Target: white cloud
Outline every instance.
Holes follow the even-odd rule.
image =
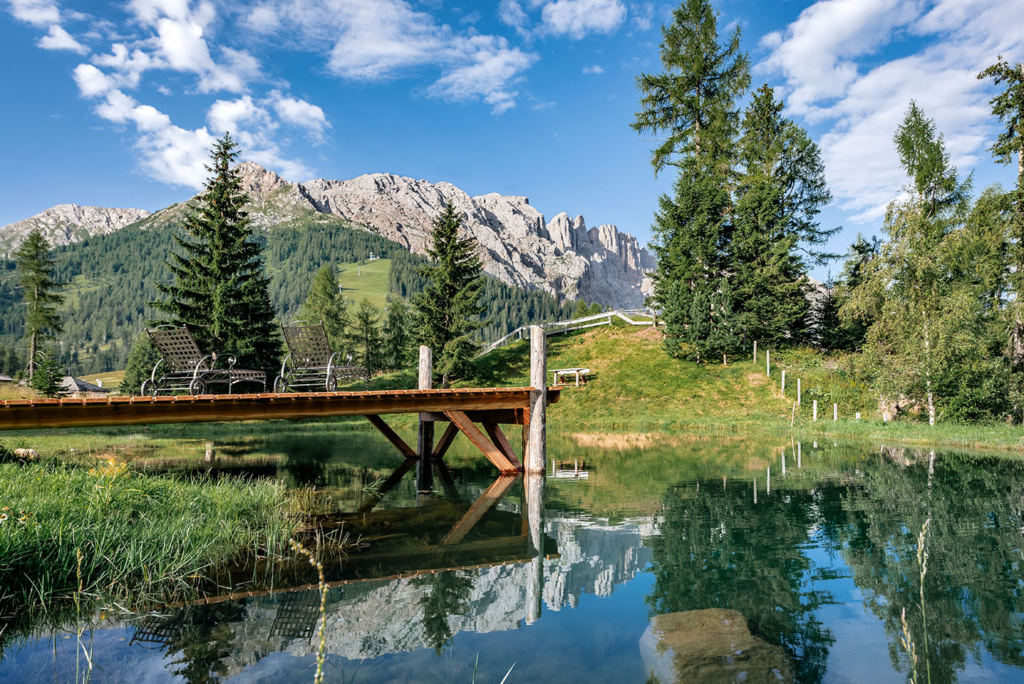
[[[602,74],[606,71],[599,65],[595,64],[595,65],[583,67],[582,74],[587,74],[598,75]]]
[[[271,103],[276,114],[282,122],[305,129],[314,141],[322,141],[325,129],[330,127],[324,112],[320,107],[301,99],[283,96],[280,92],[275,90],[269,94]]]
[[[457,41],[454,50],[464,54],[464,59],[458,60],[461,64],[450,71],[427,90],[432,95],[455,101],[468,101],[480,98],[492,107],[492,113],[500,114],[514,107],[517,93],[511,86],[517,81],[518,74],[530,67],[537,56],[523,52],[517,48],[510,48],[506,39],[493,36],[479,35]]]
[[[39,47],[49,50],[62,51],[69,51],[81,54],[89,53],[89,49],[80,43],[65,30],[60,26],[55,24],[50,26],[48,33],[38,41]]]
[[[619,0],[556,0],[545,5],[541,11],[545,32],[555,35],[567,35],[575,39],[580,39],[591,33],[610,33],[619,27],[625,19],[627,12],[626,6]]]
[[[906,181],[891,139],[913,98],[943,133],[954,164],[966,175],[970,167],[983,159],[993,134],[988,85],[975,76],[1001,53],[1019,61],[1024,54],[1024,19],[1013,0],[938,0],[927,5],[901,0],[823,0],[808,8],[782,33],[765,35],[760,44],[772,51],[758,69],[783,75],[789,110],[807,121],[831,126],[819,139],[829,183],[843,210],[854,213],[854,221],[875,221],[883,215],[886,204],[898,194]],[[881,47],[910,37],[925,37],[927,47],[879,64],[876,54]]]
[[[651,29],[653,25],[655,12],[653,3],[649,2],[634,4],[630,5],[630,11],[632,15],[631,21],[635,29],[643,32]]]
[[[257,33],[268,34],[275,32],[280,26],[280,21],[275,10],[270,6],[260,6],[253,9],[246,18],[245,22],[248,27]]]
[[[105,94],[116,87],[114,80],[93,65],[87,64],[80,64],[73,70],[73,75],[82,97],[89,98],[100,96]]]
[[[505,24],[516,29],[519,32],[525,32],[529,24],[529,19],[518,0],[501,0],[499,7],[499,19]]]
[[[9,10],[12,15],[19,20],[40,28],[60,23],[60,12],[58,6],[50,0],[8,0]]]

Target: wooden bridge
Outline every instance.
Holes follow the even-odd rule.
[[[432,350],[420,347],[419,389],[352,392],[327,392],[43,399],[0,401],[0,431],[201,422],[296,419],[364,415],[405,457],[418,458],[440,460],[460,431],[504,474],[526,471],[499,425],[504,424],[522,425],[523,454],[531,472],[546,472],[546,406],[559,400],[559,388],[546,388],[546,347],[541,328],[536,329],[531,348],[531,387],[499,388],[432,389]],[[382,419],[382,414],[419,414],[418,446],[414,450]],[[434,423],[449,423],[435,448]]]

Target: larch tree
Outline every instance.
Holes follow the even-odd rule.
[[[54,279],[55,261],[50,255],[50,246],[40,229],[33,229],[14,255],[22,297],[26,307],[25,322],[25,336],[29,344],[28,372],[30,381],[34,376],[41,351],[41,341],[51,339],[62,331],[58,307],[63,303],[63,296],[58,292],[61,285]]]
[[[383,346],[383,352],[382,367],[394,371],[405,367],[410,361],[412,344],[409,321],[409,314],[405,304],[400,299],[394,298],[388,305],[386,311],[382,328]]]
[[[269,294],[269,279],[264,272],[263,246],[255,235],[245,207],[249,200],[237,172],[232,166],[238,155],[236,143],[226,134],[214,144],[204,191],[190,204],[183,221],[183,235],[176,235],[175,240],[181,252],[172,252],[167,264],[173,275],[173,283],[158,287],[169,299],[152,304],[175,325],[187,324],[204,350],[234,355],[240,367],[271,370],[279,361],[281,342]]]
[[[325,265],[316,271],[305,301],[302,306],[300,316],[307,324],[314,325],[322,322],[332,347],[336,351],[341,351],[346,339],[346,331],[350,323],[347,302],[339,290],[339,286],[334,267],[330,265]]]
[[[347,345],[353,352],[357,363],[362,364],[371,375],[382,369],[382,361],[381,314],[380,309],[364,298],[359,304],[354,313],[347,335]]]
[[[658,269],[654,276],[655,290],[652,300],[660,306],[666,326],[665,348],[675,357],[684,351],[682,345],[695,339],[689,329],[692,303],[699,291],[707,300],[727,267],[726,250],[732,229],[730,218],[732,163],[739,113],[735,102],[749,87],[749,59],[740,49],[740,32],[738,26],[724,42],[719,39],[716,13],[709,0],[687,0],[673,12],[673,22],[664,28],[660,52],[663,71],[657,74],[641,74],[636,81],[642,97],[632,127],[636,132],[661,138],[650,159],[656,175],[668,165],[679,170],[672,195],[661,195],[655,217],[652,246],[658,259]]]
[[[900,397],[919,399],[926,405],[930,425],[936,422],[936,390],[954,384],[951,378],[971,354],[971,340],[977,338],[977,300],[970,285],[957,278],[951,266],[970,208],[970,179],[961,182],[946,152],[943,137],[936,132],[934,123],[913,101],[902,123],[893,138],[902,164],[910,180],[905,189],[908,198],[891,202],[885,216],[884,229],[890,238],[878,256],[866,266],[863,280],[846,305],[853,315],[874,320],[867,334],[866,352],[879,372],[877,387],[889,401],[898,402]]]
[[[991,101],[992,112],[1004,126],[991,150],[996,160],[1003,164],[1017,163],[1017,180],[1015,188],[1009,193],[1010,213],[1009,233],[1011,239],[1009,245],[1011,266],[1008,277],[1012,298],[1008,311],[1008,343],[1010,356],[1013,364],[1018,370],[1024,368],[1024,62],[1012,65],[1000,56],[997,62],[980,73],[978,79],[993,79],[994,83],[1004,88]]]
[[[431,243],[427,250],[430,263],[418,271],[427,281],[424,290],[413,298],[413,305],[416,309],[421,342],[433,350],[435,375],[441,378],[442,387],[447,387],[452,380],[467,377],[474,372],[473,360],[478,346],[472,334],[483,325],[478,319],[484,309],[479,303],[484,284],[482,276],[482,264],[476,253],[477,243],[474,238],[462,239],[458,236],[463,217],[449,201],[442,214],[435,219],[431,232]]]
[[[820,246],[841,227],[823,229],[817,221],[818,214],[831,200],[818,147],[804,130],[782,115],[784,104],[775,98],[773,89],[763,85],[755,94],[745,114],[739,143],[732,240],[728,250],[731,264],[729,269],[736,306],[736,330],[746,342],[761,341],[776,345],[787,340],[798,339],[805,328],[810,306],[811,285],[807,278],[807,260],[818,265],[833,255],[821,253]]]

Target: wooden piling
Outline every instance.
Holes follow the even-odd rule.
[[[535,623],[541,616],[544,572],[543,541],[543,515],[545,496],[546,473],[529,472],[525,477],[523,486],[527,501],[528,549],[532,557],[527,577],[526,596],[527,594],[526,621],[528,625]]]
[[[434,421],[427,420],[422,412],[419,417],[417,453],[420,458],[426,458],[431,456],[433,452],[434,432]],[[418,376],[418,389],[423,390],[432,390],[432,350],[426,346],[420,346]]]
[[[531,375],[530,424],[526,470],[530,473],[546,473],[546,407],[547,403],[546,366],[546,337],[544,329],[540,326],[531,326],[530,334],[531,354]]]

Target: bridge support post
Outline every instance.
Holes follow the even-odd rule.
[[[528,547],[532,558],[527,573],[527,605],[526,624],[532,624],[540,618],[542,606],[544,571],[544,551],[543,518],[546,478],[544,473],[528,472],[524,480],[524,489],[527,501]]]
[[[526,472],[531,473],[546,473],[546,407],[547,403],[546,366],[546,335],[543,327],[534,325],[530,331],[531,357],[531,373],[530,378],[532,389],[530,403],[530,421],[526,460]]]
[[[433,452],[434,432],[434,422],[426,419],[425,414],[420,413],[418,425],[417,454],[420,458],[430,458]],[[426,346],[420,346],[419,353],[418,382],[418,390],[432,390],[432,350]]]

